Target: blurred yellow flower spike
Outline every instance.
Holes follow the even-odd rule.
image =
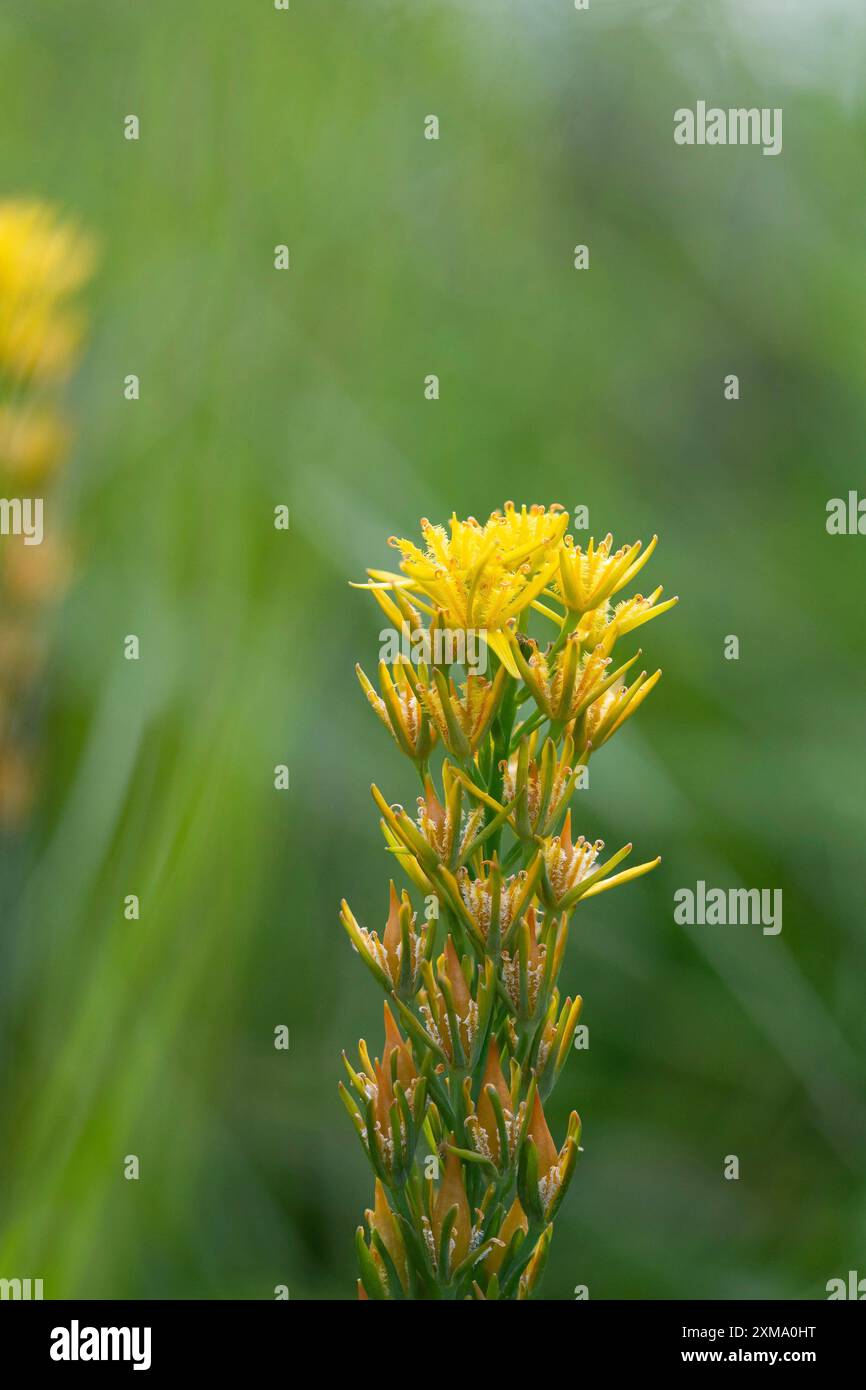
[[[31,409],[2,406],[0,410],[0,467],[11,484],[24,491],[36,485],[43,485],[69,448],[70,434],[68,426],[43,406]]]
[[[16,636],[38,634],[41,615],[67,588],[73,567],[73,548],[57,521],[59,508],[46,496],[70,446],[70,431],[60,408],[62,385],[78,358],[85,321],[72,299],[90,276],[95,260],[93,242],[50,206],[32,199],[0,199],[0,482],[3,548],[0,558],[0,603],[7,639],[0,643],[0,705],[7,705],[0,727],[0,827],[19,828],[29,812],[37,786],[38,747],[34,738],[22,739],[17,731],[27,724],[11,706],[11,697],[26,698],[28,684],[38,673],[38,661],[23,667],[15,656],[24,645]]]
[[[74,361],[82,338],[83,321],[68,301],[80,289],[92,273],[96,254],[92,241],[71,224],[63,221],[52,207],[34,200],[0,200],[0,369],[16,377],[52,378],[64,375]]]
[[[638,574],[657,546],[635,543],[614,552],[611,536],[582,550],[568,534],[563,508],[507,504],[484,522],[452,518],[447,528],[421,522],[422,543],[391,539],[401,556],[399,573],[371,568],[365,585],[393,625],[391,666],[381,660],[377,690],[358,667],[358,678],[379,719],[416,770],[422,788],[414,815],[372,787],[387,851],[408,882],[400,892],[391,884],[389,914],[381,937],[361,926],[344,901],[342,926],[389,1001],[384,1059],[374,1062],[361,1043],[361,1067],[341,1093],[376,1179],[375,1205],[356,1237],[362,1299],[526,1299],[538,1295],[553,1232],[553,1221],[573,1174],[580,1146],[580,1121],[573,1111],[560,1149],[550,1133],[543,1105],[573,1051],[582,998],[562,997],[559,985],[571,924],[581,902],[650,873],[658,857],[623,870],[630,843],[603,861],[601,841],[572,836],[572,801],[589,757],[619,731],[658,682],[660,672],[628,678],[641,650],[613,658],[615,644],[674,605],[657,590],[614,600]],[[493,667],[480,671],[450,639],[454,630],[478,630]],[[546,628],[544,637],[532,635],[530,622]]]

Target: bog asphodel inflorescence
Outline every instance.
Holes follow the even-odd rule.
[[[569,516],[560,506],[516,508],[510,501],[484,523],[452,517],[448,528],[421,521],[423,545],[395,538],[400,571],[370,570],[365,584],[399,636],[399,660],[379,663],[377,686],[358,668],[361,688],[401,752],[416,766],[421,792],[413,815],[372,787],[385,844],[405,885],[392,886],[382,932],[362,926],[344,900],[340,917],[354,948],[385,991],[382,1059],[360,1042],[357,1065],[344,1056],[348,1077],[342,1096],[375,1176],[374,1202],[357,1234],[361,1299],[528,1298],[537,1292],[559,1207],[580,1152],[580,1119],[572,1112],[561,1147],[553,1140],[543,1108],[573,1046],[582,1000],[561,994],[558,982],[571,921],[580,902],[647,873],[660,859],[620,868],[633,849],[629,843],[605,858],[603,842],[572,831],[575,793],[585,784],[589,760],[637,710],[661,674],[633,673],[641,652],[614,661],[615,644],[677,602],[661,599],[661,589],[620,599],[651,555],[657,540],[613,548],[612,536],[582,546],[567,531]],[[481,649],[484,663],[460,663],[453,654]],[[460,643],[470,631],[481,643]]]

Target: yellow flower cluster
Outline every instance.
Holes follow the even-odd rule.
[[[569,1054],[580,1012],[581,998],[561,998],[558,980],[572,916],[580,902],[647,873],[659,859],[620,870],[631,844],[604,859],[602,841],[572,834],[572,797],[585,783],[587,760],[631,718],[661,674],[628,676],[640,652],[613,666],[614,644],[673,605],[659,589],[615,602],[655,550],[656,541],[613,549],[612,537],[582,547],[567,533],[568,515],[560,508],[506,506],[483,522],[453,518],[447,528],[421,521],[423,544],[392,539],[401,556],[399,572],[371,569],[365,584],[406,642],[397,661],[380,661],[378,690],[359,667],[360,684],[380,720],[419,772],[422,792],[415,817],[373,788],[386,847],[408,882],[399,897],[393,883],[383,936],[362,926],[344,900],[340,917],[352,944],[386,994],[386,1040],[381,1062],[360,1045],[360,1068],[346,1062],[349,1079],[342,1096],[376,1177],[375,1203],[357,1237],[361,1298],[526,1298],[537,1292],[555,1216],[579,1152],[580,1122],[572,1113],[563,1147],[556,1148],[542,1107]],[[478,631],[493,667],[482,672],[433,636]],[[442,751],[437,783],[432,758]]]
[[[656,536],[641,555],[641,542],[613,551],[610,533],[596,546],[591,538],[585,550],[567,534],[568,515],[559,505],[516,508],[510,501],[483,524],[472,518],[463,521],[452,515],[448,530],[422,519],[423,549],[407,539],[392,538],[390,543],[401,552],[400,573],[370,568],[367,583],[356,587],[370,588],[389,618],[400,626],[424,612],[441,628],[478,631],[511,675],[518,676],[514,635],[523,625],[527,610],[535,610],[559,626],[562,636],[577,629],[585,646],[603,646],[608,652],[618,638],[673,606],[675,598],[660,604],[660,587],[645,599],[641,594],[611,609],[610,599],[628,585],[654,552]]]

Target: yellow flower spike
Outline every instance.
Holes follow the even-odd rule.
[[[400,555],[400,572],[369,569],[367,585],[403,642],[395,667],[380,666],[377,689],[358,671],[365,693],[403,752],[418,753],[422,717],[446,753],[439,772],[418,759],[423,791],[415,814],[372,788],[386,848],[427,900],[423,923],[417,924],[408,894],[390,886],[390,909],[382,932],[366,932],[343,903],[340,920],[389,997],[382,1062],[360,1047],[361,1068],[340,1091],[377,1180],[368,1241],[356,1241],[365,1298],[523,1299],[537,1295],[553,1227],[579,1154],[580,1120],[572,1112],[563,1146],[557,1150],[543,1108],[572,1051],[582,1003],[560,986],[570,925],[577,903],[649,873],[658,859],[624,870],[631,843],[601,861],[602,841],[572,840],[570,807],[583,764],[631,717],[661,676],[643,671],[626,684],[642,653],[614,662],[614,643],[672,607],[660,588],[616,602],[653,553],[657,541],[614,549],[610,535],[583,548],[566,535],[567,517],[560,508],[506,506],[484,521],[453,516],[445,527],[422,521],[420,542],[391,538]],[[460,633],[485,639],[496,660],[488,676],[466,661]],[[528,630],[533,613],[554,625],[553,637],[541,647]],[[443,1166],[430,1172],[433,1154]]]
[[[0,202],[0,294],[19,303],[34,299],[53,304],[81,287],[91,275],[95,259],[93,243],[70,225],[60,221],[54,209],[36,200],[12,199]]]
[[[36,659],[27,672],[9,649],[9,638],[16,627],[32,634],[43,630],[36,610],[57,599],[68,586],[76,557],[57,520],[58,509],[46,492],[70,445],[70,432],[64,419],[59,390],[77,361],[86,319],[73,300],[91,274],[96,260],[94,243],[54,207],[31,198],[0,198],[0,434],[0,469],[3,490],[20,495],[38,493],[53,521],[43,538],[14,534],[0,541],[0,610],[5,615],[0,650],[0,829],[20,829],[30,814],[40,783],[40,761],[37,732],[22,715],[30,679],[38,676],[43,657],[33,646]],[[22,531],[17,521],[5,530]]]

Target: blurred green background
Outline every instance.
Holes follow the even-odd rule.
[[[381,1000],[337,924],[341,895],[370,926],[383,916],[388,868],[368,787],[374,776],[393,801],[414,796],[412,777],[356,687],[353,664],[376,665],[379,611],[346,581],[394,559],[385,539],[451,513],[485,515],[505,499],[589,505],[594,534],[662,539],[647,575],[681,597],[679,609],[640,635],[663,683],[594,768],[582,830],[663,858],[659,872],[579,911],[562,982],[583,994],[591,1047],[574,1056],[549,1108],[557,1139],[572,1105],[584,1116],[584,1153],[554,1240],[544,1295],[643,1298],[824,1298],[827,1279],[866,1267],[866,1010],[864,1006],[864,539],[825,534],[826,501],[862,484],[866,350],[864,10],[852,0],[805,4],[597,0],[582,14],[567,1],[293,0],[286,14],[266,0],[40,0],[0,11],[0,187],[53,200],[99,235],[103,260],[89,296],[90,346],[69,398],[78,440],[63,482],[63,512],[78,552],[76,580],[54,621],[51,665],[33,698],[45,765],[41,803],[27,831],[2,842],[0,1276],[44,1277],[46,1297],[270,1298],[281,1283],[297,1298],[354,1298],[353,1231],[372,1195],[369,1171],[336,1094],[341,1048],[381,1040]],[[697,101],[784,108],[784,153],[674,146],[672,111]],[[784,889],[784,931],[673,925],[673,892],[697,881]],[[141,401],[123,400],[123,377],[140,374]],[[273,790],[273,766],[288,763],[291,791]],[[574,244],[589,244],[590,271],[572,269]],[[740,402],[722,399],[726,373],[740,375]],[[141,637],[141,661],[123,660],[125,634]],[[141,895],[141,921],[123,919],[126,894]],[[273,530],[276,504],[292,508],[289,533]],[[424,401],[426,374],[441,376],[441,400]],[[290,272],[272,267],[278,242],[291,247]],[[725,1155],[740,1156],[740,1181],[723,1180]],[[140,116],[140,141],[122,139],[128,113]],[[128,1153],[141,1159],[140,1182],[122,1178]],[[273,1049],[275,1025],[290,1028],[289,1053]],[[726,635],[740,637],[740,661],[723,659]],[[429,113],[442,122],[439,142],[422,138]]]

